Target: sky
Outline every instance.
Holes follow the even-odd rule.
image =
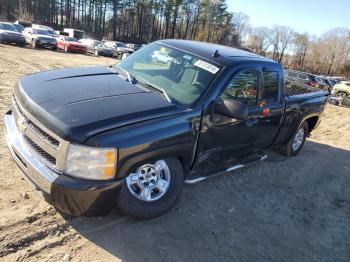
[[[306,32],[311,34],[320,36],[323,33],[335,27],[346,27],[350,28],[350,0],[290,0],[288,1],[284,0],[280,1],[276,0],[227,0],[228,7],[231,12],[238,12],[240,11],[250,16],[250,23],[253,27],[264,26],[270,27],[277,24],[291,27],[301,33]]]

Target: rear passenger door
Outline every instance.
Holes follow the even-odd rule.
[[[258,103],[258,107],[256,111],[251,113],[251,117],[256,123],[253,130],[253,149],[259,149],[270,146],[277,134],[280,126],[284,111],[284,101],[283,96],[281,92],[283,85],[283,78],[281,72],[275,69],[265,68],[262,72]]]

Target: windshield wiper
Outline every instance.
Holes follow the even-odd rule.
[[[120,67],[120,66],[115,65],[112,67],[120,71],[121,72],[125,75],[126,75],[128,81],[132,83],[136,82],[135,81],[135,78],[133,77],[131,77],[130,73],[126,70]]]
[[[164,89],[160,88],[158,88],[147,82],[142,81],[134,79],[137,81],[135,82],[141,84],[139,85],[145,86],[149,88],[153,89],[161,93],[165,97],[168,102],[172,102],[172,101]]]

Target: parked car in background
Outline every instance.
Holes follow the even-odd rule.
[[[48,31],[44,29],[32,28],[25,28],[22,34],[25,37],[26,43],[32,46],[32,48],[48,48],[54,50],[58,49],[57,48],[57,43],[56,38],[52,37]]]
[[[341,81],[340,83],[333,86],[332,95],[340,96],[343,97],[345,96],[350,97],[350,81]]]
[[[22,33],[25,27],[23,25],[19,24],[13,23],[13,25],[16,29],[18,32]]]
[[[0,43],[4,43],[13,44],[11,43],[17,44],[21,46],[25,46],[25,39],[21,33],[17,31],[17,30],[13,24],[4,22],[0,22]]]
[[[57,33],[57,32],[53,30],[49,29],[50,30],[46,30],[49,34],[51,36],[55,38],[56,38],[60,35],[58,34]]]
[[[169,64],[171,63],[173,59],[167,52],[163,51],[155,51],[152,55],[152,61],[155,63],[160,63]]]
[[[330,86],[331,90],[334,86],[335,85],[338,83],[330,78],[325,78],[326,83]]]
[[[114,55],[118,59],[123,59],[127,57],[130,54],[134,52],[131,48],[128,47],[125,43],[116,41],[105,41],[104,44],[109,47],[113,49]]]
[[[126,46],[134,51],[134,52],[141,48],[142,47],[138,44],[131,43],[127,43]]]
[[[320,76],[315,76],[316,84],[317,87],[324,90],[328,90],[330,92],[331,90],[331,86],[327,83],[326,79]]]
[[[287,83],[290,82],[295,82],[300,83],[311,86],[316,87],[317,87],[317,82],[316,77],[315,75],[299,71],[287,69],[286,71],[285,69],[285,78]]]
[[[81,43],[80,43],[78,39],[72,37],[66,36],[59,36],[57,39],[57,47],[60,49],[65,51],[66,52],[72,52],[86,54],[87,52],[87,47]]]
[[[83,44],[83,45],[87,47],[87,53],[90,53],[95,55],[96,56],[102,56],[113,57],[113,49],[107,46],[102,42],[97,40],[91,39],[82,39],[78,41]]]

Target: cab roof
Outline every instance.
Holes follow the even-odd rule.
[[[165,45],[185,51],[201,57],[211,61],[214,61],[219,64],[223,66],[230,66],[237,62],[248,61],[269,62],[267,63],[279,64],[275,61],[262,56],[239,49],[221,45],[203,42],[187,40],[178,40],[168,39],[166,40],[160,40],[157,42]],[[217,49],[220,56],[213,56]]]

